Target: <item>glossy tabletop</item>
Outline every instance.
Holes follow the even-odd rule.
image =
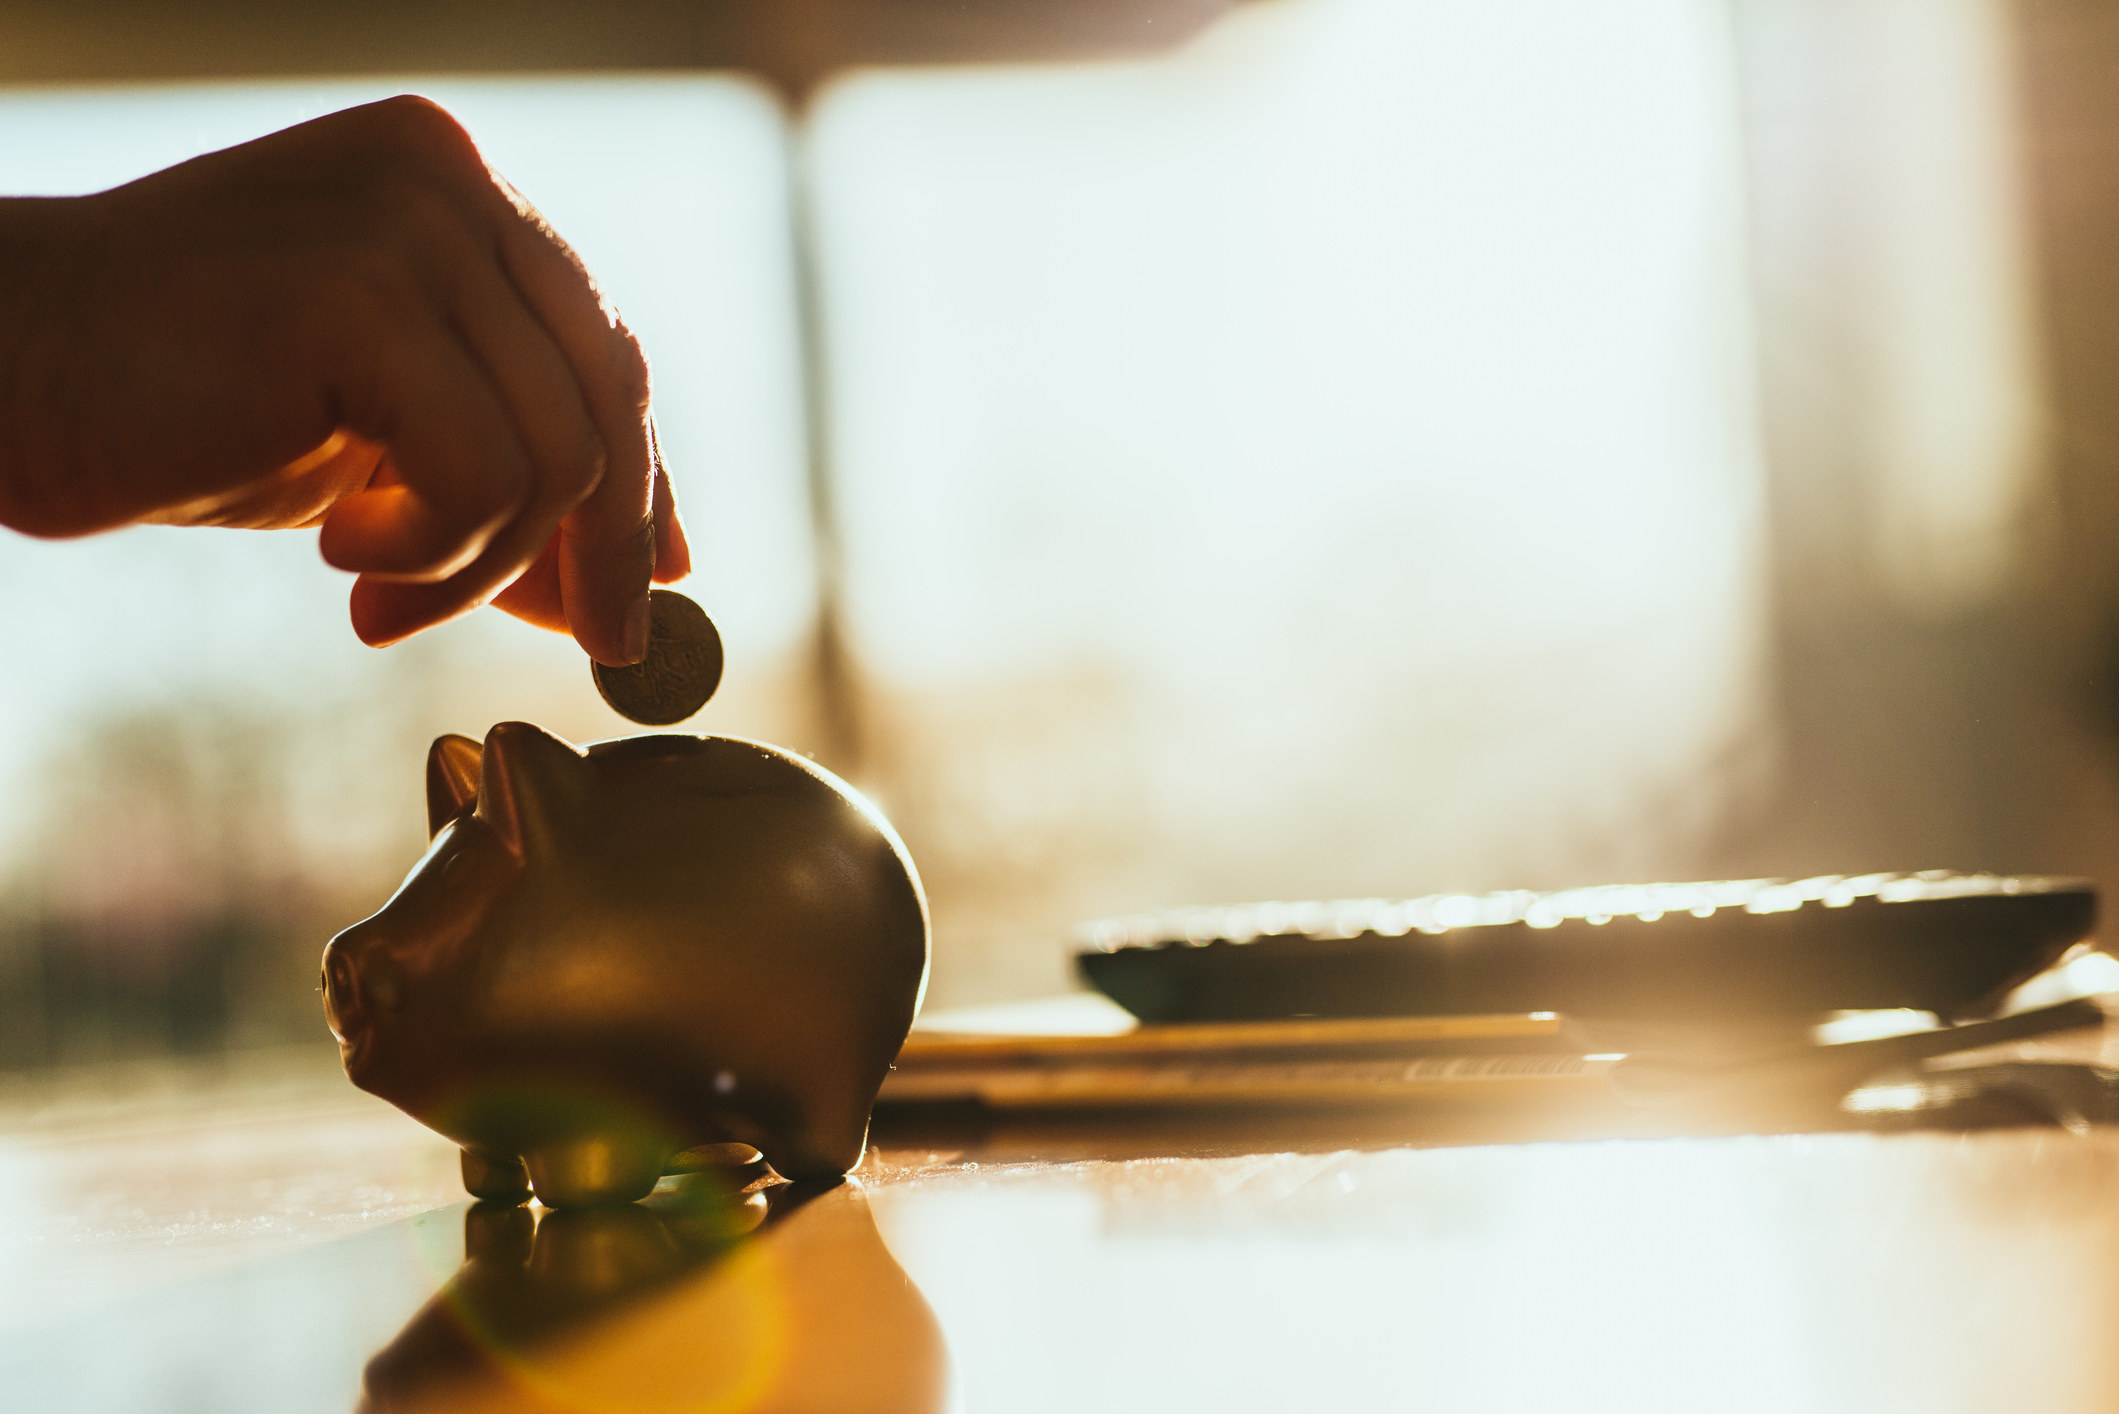
[[[16,1095],[0,1148],[0,1407],[43,1411],[658,1410],[1272,1410],[1340,1407],[1493,1410],[2105,1410],[2119,1406],[2119,1132],[2098,1126],[1423,1143],[1418,1118],[1402,1115],[1372,1136],[1256,1124],[1207,1140],[1139,1126],[1107,1142],[1095,1132],[990,1131],[956,1141],[886,1132],[854,1181],[823,1191],[734,1192],[707,1184],[611,1214],[467,1209],[448,1144],[350,1088],[309,1054],[254,1060],[187,1083],[105,1082],[106,1094]]]

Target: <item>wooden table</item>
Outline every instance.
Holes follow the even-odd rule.
[[[2080,1411],[2119,1409],[2119,1132],[2044,1128],[1601,1139],[1424,1147],[1403,1115],[1380,1138],[1263,1124],[1163,1143],[1138,1124],[1098,1154],[1094,1129],[996,1131],[950,1144],[912,1132],[876,1146],[854,1182],[819,1194],[658,1200],[660,1212],[582,1215],[466,1214],[448,1145],[342,1082],[306,1052],[123,1098],[18,1096],[0,1130],[0,1408],[40,1411],[572,1410],[593,1411],[1471,1410]]]

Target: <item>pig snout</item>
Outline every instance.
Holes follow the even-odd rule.
[[[323,961],[322,986],[326,1016],[332,1031],[342,1042],[352,1043],[373,1032],[378,1025],[402,1007],[405,997],[405,975],[403,969],[383,946],[364,946],[358,927],[334,939],[327,947]]]

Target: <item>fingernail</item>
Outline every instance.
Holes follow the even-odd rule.
[[[649,598],[644,594],[627,611],[624,628],[624,651],[627,663],[636,664],[645,658],[649,647],[651,622]]]

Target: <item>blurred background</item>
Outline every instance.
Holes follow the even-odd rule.
[[[695,727],[809,750],[876,798],[913,848],[935,913],[934,1006],[1054,993],[1082,920],[1166,905],[1928,867],[2119,875],[2119,85],[2119,11],[2090,0],[817,0],[153,6],[140,0],[16,0],[0,11],[0,192],[85,193],[355,102],[415,90],[447,104],[596,270],[650,351],[662,434],[730,669]],[[0,539],[0,1071],[327,1040],[313,988],[323,941],[378,906],[424,847],[421,765],[429,738],[526,717],[579,741],[620,734],[572,644],[486,611],[381,654],[359,646],[311,535],[142,529],[65,545]]]

